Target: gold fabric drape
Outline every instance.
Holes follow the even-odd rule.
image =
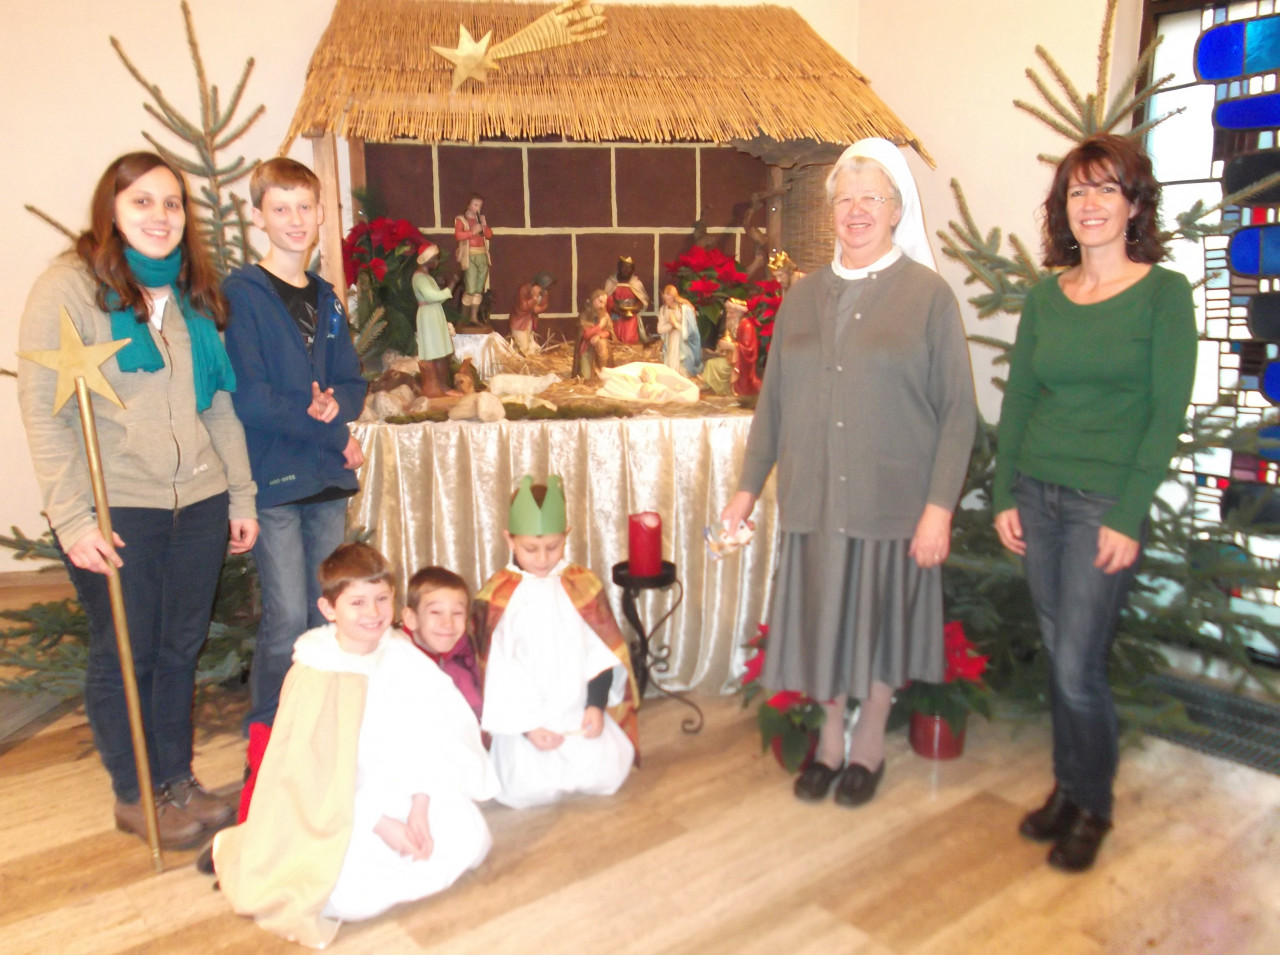
[[[549,472],[563,476],[570,529],[566,556],[599,574],[625,635],[632,636],[620,610],[621,590],[612,583],[612,565],[627,559],[627,515],[652,509],[663,517],[663,558],[674,561],[686,592],[683,603],[655,638],[655,647],[670,646],[669,671],[652,677],[666,689],[721,693],[731,691],[741,670],[742,646],[765,617],[776,542],[776,513],[773,478],[766,485],[755,512],[756,536],[746,548],[717,562],[706,553],[703,528],[718,525],[719,513],[735,489],[751,419],[749,414],[702,417],[645,416],[623,419],[424,423],[411,425],[366,424],[352,428],[366,455],[360,491],[349,507],[349,523],[372,530],[371,540],[397,567],[401,589],[416,568],[436,563],[459,573],[476,589],[510,558],[502,538],[511,492],[525,472],[542,481]],[[637,606],[649,627],[672,605],[676,589],[644,592]]]

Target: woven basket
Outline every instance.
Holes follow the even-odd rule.
[[[789,173],[790,188],[784,197],[782,212],[782,247],[794,261],[802,272],[811,272],[831,262],[835,240],[831,210],[825,194],[825,180],[832,166],[828,164],[800,166]]]

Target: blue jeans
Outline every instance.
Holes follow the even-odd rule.
[[[318,578],[319,565],[344,541],[347,499],[308,504],[288,504],[259,510],[259,535],[253,551],[261,588],[262,610],[250,674],[251,707],[244,726],[255,722],[273,724],[283,680],[291,665],[294,642],[306,630],[325,624],[316,604],[321,594]]]
[[[123,507],[110,508],[114,531],[123,539],[121,580],[153,785],[157,788],[190,777],[192,756],[192,706],[197,659],[208,634],[212,608],[228,541],[228,496],[225,492],[179,510]],[[75,589],[89,620],[90,638],[85,690],[85,705],[96,748],[111,778],[116,799],[130,804],[138,801],[140,794],[106,576],[76,568],[66,561]]]
[[[1049,659],[1054,772],[1058,786],[1073,803],[1104,819],[1111,819],[1113,782],[1118,762],[1117,716],[1107,674],[1109,656],[1119,616],[1141,560],[1141,539],[1138,557],[1130,567],[1110,575],[1093,566],[1098,550],[1098,536],[1104,515],[1116,504],[1116,498],[1045,483],[1018,473],[1013,490],[1027,548],[1024,569]]]

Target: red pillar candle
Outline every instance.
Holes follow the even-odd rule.
[[[662,522],[659,513],[650,511],[629,516],[629,535],[628,572],[634,577],[645,577],[656,576],[661,573],[662,533]]]

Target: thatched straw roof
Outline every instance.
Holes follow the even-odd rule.
[[[457,47],[461,24],[478,40],[491,30],[496,45],[552,8],[552,4],[442,0],[338,0],[331,21],[313,55],[305,88],[287,138],[325,132],[372,141],[476,142],[486,138],[534,139],[551,136],[574,141],[706,142],[767,144],[803,141],[842,144],[875,134],[912,147],[932,163],[914,135],[874,93],[864,76],[834,50],[794,10],[772,6],[724,7],[709,5],[601,5],[608,32],[601,38],[502,60],[485,84],[471,78],[451,93],[452,65],[431,46]]]

